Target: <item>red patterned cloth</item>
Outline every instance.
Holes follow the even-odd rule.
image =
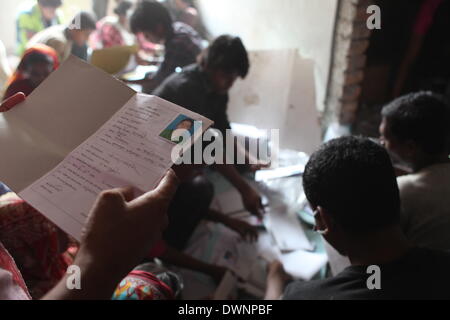
[[[0,242],[0,300],[30,300],[31,298],[25,283],[20,272],[17,267],[13,259],[8,252]]]
[[[37,211],[22,200],[12,193],[0,197],[0,241],[5,247],[14,259],[19,268],[33,298],[36,299],[40,298],[53,288],[64,275],[69,265],[72,263],[73,259],[67,252],[70,241],[69,237]]]
[[[166,284],[154,275],[148,272],[134,270],[127,277],[120,282],[113,295],[112,299],[115,300],[174,300],[174,295],[172,289]]]

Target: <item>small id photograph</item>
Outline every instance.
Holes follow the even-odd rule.
[[[195,121],[191,118],[185,115],[181,114],[174,120],[161,132],[160,137],[161,137],[171,142],[178,144],[183,142],[183,136],[184,132],[188,131],[191,137],[197,130],[201,129],[201,121],[199,126],[199,121]]]

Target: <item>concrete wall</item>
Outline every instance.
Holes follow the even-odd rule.
[[[315,80],[317,95],[317,106],[319,110],[323,110],[330,63],[330,57],[334,25],[337,6],[337,0],[207,0],[196,0],[203,17],[206,27],[213,36],[228,33],[241,36],[249,50],[255,50],[298,49],[302,57],[312,59],[315,63]]]

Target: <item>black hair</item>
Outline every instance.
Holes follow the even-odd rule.
[[[81,11],[74,17],[70,25],[70,29],[83,30],[95,30],[96,28],[96,17],[91,13],[85,11]]]
[[[129,9],[131,9],[133,5],[133,3],[129,1],[123,0],[122,2],[121,0],[114,10],[114,13],[120,16],[126,15]]]
[[[187,118],[184,119],[180,121],[176,124],[175,129],[179,127],[178,126],[184,122],[189,122],[190,124],[190,128],[193,128],[195,123],[193,119]]]
[[[398,98],[383,108],[382,112],[382,116],[386,119],[386,123],[392,135],[401,141],[414,141],[425,152],[429,154],[439,154],[450,150],[449,146],[450,134],[450,108],[448,103],[443,96],[427,91],[420,91],[422,92],[412,93]]]
[[[62,0],[38,0],[38,2],[41,6],[46,7],[57,8],[61,6],[62,4]]]
[[[303,178],[303,185],[305,194],[312,207],[321,206],[344,231],[350,234],[358,235],[379,230],[385,227],[399,223],[400,209],[400,198],[395,173],[389,155],[383,147],[366,138],[354,137],[346,137],[333,140],[325,144],[316,152],[312,155],[306,166]]]
[[[18,68],[22,70],[26,70],[30,67],[36,64],[41,63],[49,64],[53,64],[53,61],[51,57],[43,53],[39,52],[34,52],[26,56],[26,58],[22,60]]]
[[[200,63],[203,69],[207,69],[220,70],[226,72],[237,72],[241,78],[245,78],[248,73],[250,65],[247,51],[239,37],[235,37],[228,35],[222,35],[215,39],[209,47],[202,52],[200,59]]]
[[[150,0],[141,0],[138,4],[130,19],[130,28],[133,33],[146,32],[153,32],[156,30],[157,26],[161,24],[169,35],[173,33],[172,19],[168,10],[160,3],[156,1]]]
[[[191,123],[193,125],[194,124],[194,120],[189,118],[186,118],[180,121],[179,121],[178,125],[179,124],[183,122],[186,122],[187,121]]]

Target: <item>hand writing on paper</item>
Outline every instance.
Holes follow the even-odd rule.
[[[8,111],[17,105],[25,101],[26,97],[24,93],[20,92],[19,92],[2,102],[0,106],[0,112],[6,112]]]

